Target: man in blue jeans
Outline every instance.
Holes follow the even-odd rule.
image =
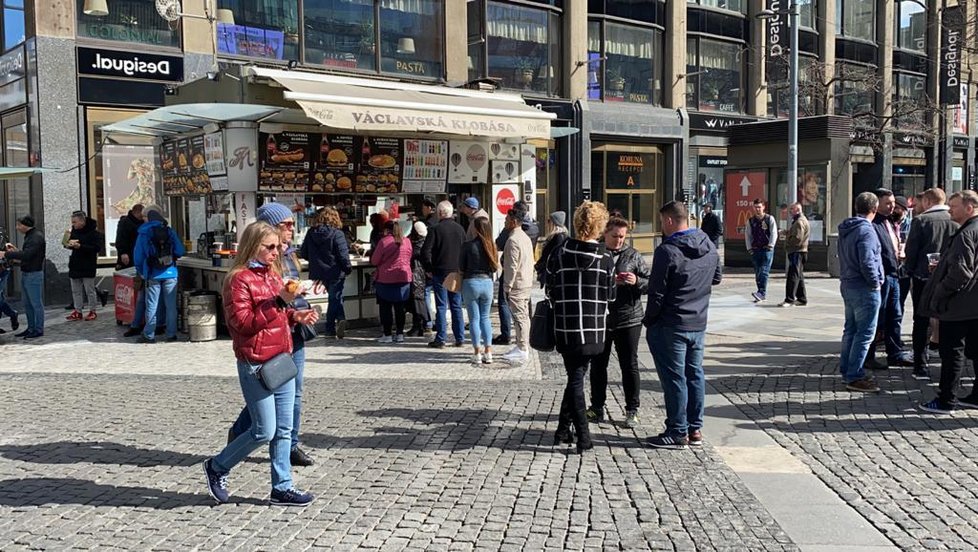
[[[777,223],[772,215],[765,213],[765,205],[763,200],[756,198],[753,202],[753,215],[748,221],[745,227],[745,238],[746,246],[750,254],[755,273],[755,279],[757,290],[750,295],[755,302],[761,302],[766,300],[767,285],[773,260],[774,249],[778,236]]]
[[[458,271],[461,251],[465,238],[465,229],[452,219],[454,208],[450,202],[442,201],[437,205],[438,223],[430,228],[422,250],[421,260],[427,272],[431,275],[436,304],[435,339],[427,345],[433,348],[445,348],[447,337],[447,312],[450,308],[452,315],[452,329],[455,347],[461,347],[464,342],[464,328],[461,293],[449,291],[444,284],[446,278],[452,273]]]
[[[856,197],[855,204],[856,216],[845,220],[839,226],[838,256],[840,265],[840,288],[845,307],[845,319],[840,360],[840,371],[848,390],[859,392],[878,392],[879,388],[873,380],[867,377],[863,366],[875,334],[881,301],[880,289],[884,281],[880,240],[871,222],[877,214],[879,199],[872,192],[865,192]]]
[[[16,221],[16,229],[24,235],[23,249],[19,250],[12,244],[6,244],[4,250],[0,252],[0,259],[19,262],[21,273],[23,302],[28,325],[27,330],[14,335],[28,340],[44,336],[44,304],[43,299],[44,277],[44,263],[46,255],[46,243],[42,232],[35,228],[35,221],[31,215],[25,215]]]
[[[659,210],[664,240],[654,252],[648,290],[648,299],[643,322],[647,329],[647,340],[663,390],[666,406],[665,432],[648,439],[647,443],[654,448],[685,449],[688,445],[701,446],[705,396],[705,377],[702,366],[707,315],[713,286],[721,283],[722,269],[716,248],[708,236],[698,228],[688,228],[688,211],[683,203],[671,201]]]
[[[175,261],[185,254],[185,248],[173,229],[169,227],[158,206],[146,207],[147,222],[140,226],[133,256],[137,271],[144,281],[145,307],[145,324],[140,341],[144,343],[156,343],[155,335],[158,307],[161,301],[165,304],[166,318],[166,341],[171,342],[177,341],[177,283],[178,273]]]

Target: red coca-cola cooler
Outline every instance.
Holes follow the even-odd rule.
[[[113,277],[113,281],[115,313],[116,322],[120,325],[127,325],[131,324],[135,315],[137,299],[137,281],[139,278],[134,268],[128,268],[114,273]]]

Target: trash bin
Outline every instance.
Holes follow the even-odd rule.
[[[120,271],[116,271],[113,275],[113,288],[115,317],[118,325],[130,325],[135,315],[138,290],[139,278],[135,269],[131,267]]]
[[[209,341],[217,339],[217,299],[217,295],[212,292],[197,292],[189,297],[186,312],[186,318],[190,341],[193,342]]]

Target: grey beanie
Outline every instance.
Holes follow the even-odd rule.
[[[555,211],[550,214],[549,218],[552,223],[557,226],[566,226],[566,222],[567,216],[566,212],[562,211]]]

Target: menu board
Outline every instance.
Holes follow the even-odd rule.
[[[448,183],[487,183],[489,170],[488,158],[488,149],[486,144],[475,142],[451,141],[450,146],[450,162]]]
[[[219,132],[204,135],[204,146],[207,171],[210,177],[226,175],[226,170],[224,152],[223,134]]]
[[[354,149],[355,137],[351,135],[329,134],[318,135],[319,148],[310,192],[351,192],[356,174],[354,167],[355,158]]]
[[[446,180],[447,176],[448,150],[448,143],[444,141],[422,140],[404,140],[403,178],[405,181],[412,180]]]
[[[311,162],[313,155],[311,142],[320,135],[287,131],[276,134],[260,134],[260,165],[258,191],[297,192],[305,192],[309,187]]]
[[[360,156],[360,161],[354,189],[356,192],[375,193],[396,193],[400,192],[402,141],[397,138],[375,137],[358,137]]]
[[[163,180],[164,194],[169,195],[193,195],[211,193],[211,186],[206,165],[204,135],[164,143],[160,148],[160,168]]]

